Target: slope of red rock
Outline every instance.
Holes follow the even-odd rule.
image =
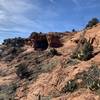
[[[64,35],[61,39],[63,46],[56,49],[58,53],[59,54],[52,53],[50,48],[49,48],[44,51],[36,51],[31,47],[27,45],[17,49],[16,54],[11,52],[11,48],[8,49],[7,47],[3,46],[0,47],[1,49],[2,47],[4,51],[0,51],[1,52],[0,61],[0,99],[8,100],[8,98],[12,100],[62,100],[100,100],[100,88],[95,91],[93,91],[86,86],[86,84],[83,84],[81,78],[77,78],[78,75],[82,77],[82,75],[88,71],[91,67],[94,64],[98,66],[97,72],[100,78],[100,72],[98,71],[100,67],[100,24],[98,24],[98,25],[90,29],[85,30],[85,35],[86,39],[93,38],[95,38],[93,44],[92,44],[94,49],[93,53],[97,54],[91,58],[92,59],[86,61],[82,61],[77,59],[71,59],[70,56],[73,52],[77,45],[75,41],[79,40],[80,36],[80,34],[84,31],[77,32],[71,35]],[[76,91],[70,92],[63,92],[63,89],[69,80],[75,80],[78,85],[77,89],[74,90]],[[19,68],[22,67],[22,69]]]

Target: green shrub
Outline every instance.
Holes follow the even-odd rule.
[[[10,47],[20,47],[24,46],[25,42],[25,39],[20,37],[16,37],[18,38],[13,38],[5,39],[2,44]]]
[[[72,29],[72,32],[78,32],[74,29]]]
[[[100,89],[100,70],[97,65],[93,64],[88,70],[89,71],[85,71],[79,74],[79,72],[76,76],[76,79],[81,79],[82,81],[82,85],[83,83],[82,87],[88,88],[92,91],[94,91]]]
[[[64,93],[68,92],[72,92],[76,90],[77,88],[77,83],[73,80],[69,80],[65,86],[64,86],[62,90]]]
[[[59,55],[58,51],[54,48],[51,48],[48,53],[49,56],[52,56]]]
[[[91,82],[92,83],[88,85],[88,88],[93,91],[100,89],[100,80],[96,80],[98,79],[94,80]]]
[[[97,65],[93,64],[89,69],[88,71],[84,73],[83,77],[83,81],[86,83],[87,87],[91,90],[96,90],[100,88],[100,78],[99,80],[100,74],[100,70]]]
[[[73,66],[79,63],[80,62],[76,59],[75,59],[67,58],[69,59],[65,59],[62,63],[61,61],[63,67],[66,68],[66,67]]]
[[[93,46],[89,43],[91,42],[85,42],[82,49],[79,51],[77,56],[79,60],[87,60],[91,58],[92,56],[93,50]]]
[[[99,20],[96,18],[92,18],[88,23],[85,28],[90,28],[99,23]]]
[[[0,88],[0,100],[15,100],[15,95],[17,87],[18,87],[16,83],[10,83],[12,84],[5,85],[1,85]]]
[[[16,72],[17,76],[21,79],[25,78],[29,78],[29,77],[31,74],[31,72],[30,72],[25,64],[20,64],[14,67],[16,67]]]
[[[92,58],[93,54],[93,47],[90,40],[88,42],[86,38],[82,38],[84,39],[80,40],[77,46],[77,47],[71,56],[71,58],[76,58],[80,60],[90,60],[88,59]]]

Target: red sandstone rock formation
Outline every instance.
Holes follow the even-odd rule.
[[[34,48],[36,50],[44,50],[48,48],[48,46],[53,48],[57,48],[62,46],[62,44],[60,40],[61,36],[60,35],[62,34],[50,33],[46,35],[47,34],[45,34],[33,32],[29,38],[30,38],[30,43]]]
[[[47,38],[45,34],[33,32],[30,37],[31,42],[35,50],[44,50],[48,48],[48,43]]]
[[[55,48],[61,47],[62,45],[61,41],[60,40],[60,35],[55,33],[48,33],[47,37],[49,46]]]

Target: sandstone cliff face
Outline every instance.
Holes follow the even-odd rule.
[[[22,38],[18,37],[20,38],[5,39],[3,43],[5,45],[11,47],[20,47],[26,45],[30,46],[34,48],[34,50],[45,50],[49,47],[54,48],[58,48],[64,45],[62,44],[61,40],[62,36],[63,38],[63,33],[57,33],[55,32],[54,34],[54,32],[46,34],[39,32],[41,33],[34,32],[32,33],[31,34],[29,38]]]
[[[27,42],[29,42],[31,46],[34,46],[32,47],[36,50],[45,50],[49,47],[56,48],[58,48],[62,46],[61,40],[60,40],[62,36],[60,36],[64,34],[52,33],[45,34],[43,33],[39,33],[33,32],[29,38],[29,41]]]
[[[61,54],[59,55],[55,54],[51,52],[50,48],[46,47],[48,48],[46,50],[42,50],[41,46],[37,43],[44,40],[48,41],[48,46],[53,43],[55,44],[58,40],[56,40],[60,38],[57,37],[53,42],[54,36],[50,35],[34,34],[27,40],[27,45],[22,46],[18,48],[17,47],[15,51],[13,50],[15,49],[5,45],[0,46],[0,98],[5,100],[9,99],[14,100],[14,99],[21,100],[100,100],[100,85],[99,81],[100,77],[100,24],[97,25],[97,26],[90,29],[86,30],[84,37],[88,40],[89,38],[93,38],[95,37],[93,44],[92,43],[93,49],[93,54],[96,54],[88,60],[86,61],[82,61],[77,59],[73,59],[70,57],[77,45],[77,41],[79,41],[82,31],[76,33],[71,35],[65,35],[61,38],[62,40],[63,46],[60,47],[56,49],[58,54]],[[32,46],[28,46],[28,42],[30,45],[32,42],[33,48]],[[36,50],[33,49],[35,48]]]
[[[48,43],[46,35],[41,33],[35,33],[33,32],[30,37],[30,39],[32,43],[34,49],[37,50],[44,50],[48,48]]]
[[[47,37],[48,41],[49,47],[58,48],[62,46],[61,39],[60,41],[61,37],[60,34],[54,33],[48,33]]]

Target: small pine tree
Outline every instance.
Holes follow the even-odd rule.
[[[90,28],[99,23],[99,20],[96,18],[92,18],[88,23],[85,28]]]
[[[76,32],[76,30],[74,29],[72,29],[72,32]]]

